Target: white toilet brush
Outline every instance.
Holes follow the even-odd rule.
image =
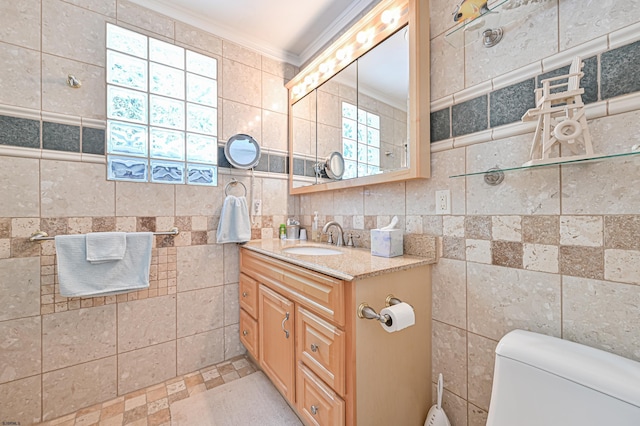
[[[428,413],[424,426],[451,426],[449,419],[444,411],[441,406],[442,404],[443,380],[443,376],[440,372],[438,379],[437,396],[437,405],[432,406]]]

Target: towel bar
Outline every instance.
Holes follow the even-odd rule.
[[[225,196],[228,196],[228,190],[229,186],[233,185],[234,186],[238,184],[240,184],[244,189],[244,194],[246,197],[247,193],[247,189],[243,182],[238,181],[234,178],[232,178],[232,180],[226,184],[224,190]]]
[[[32,242],[38,242],[48,240],[54,240],[56,237],[50,237],[46,232],[42,231],[37,231],[33,233],[29,239]],[[157,235],[178,235],[180,230],[176,227],[172,227],[169,231],[155,232],[152,234]]]

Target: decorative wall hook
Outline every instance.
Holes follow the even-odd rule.
[[[81,81],[77,79],[74,75],[69,74],[67,77],[67,84],[71,87],[76,89],[81,87],[82,85]]]

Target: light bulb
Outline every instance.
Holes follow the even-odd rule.
[[[356,37],[356,41],[361,44],[365,44],[369,39],[368,33],[365,31],[360,31],[357,35]]]

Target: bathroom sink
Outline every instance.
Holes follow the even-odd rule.
[[[334,249],[322,247],[310,246],[298,246],[294,247],[286,248],[282,250],[284,253],[302,255],[312,255],[316,256],[333,255],[337,255],[342,254],[342,252]]]

